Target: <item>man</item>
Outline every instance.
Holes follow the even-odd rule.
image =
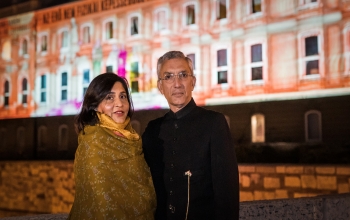
[[[157,197],[157,208],[155,218],[160,220],[169,219],[184,219],[195,220],[212,219],[221,220],[228,219],[233,220],[239,218],[239,188],[237,163],[231,134],[225,118],[222,114],[196,106],[192,94],[196,81],[193,71],[192,61],[179,51],[170,51],[158,59],[157,67],[158,81],[157,85],[159,90],[165,97],[171,110],[163,116],[150,122],[142,135],[145,159],[150,167]]]

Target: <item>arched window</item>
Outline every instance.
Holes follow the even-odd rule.
[[[4,106],[7,107],[9,106],[10,88],[9,89],[10,85],[9,87],[9,81],[6,80],[4,84]]]
[[[319,111],[313,110],[311,110],[305,113],[305,138],[307,142],[321,141],[322,139],[322,129],[321,114]]]
[[[26,78],[25,77],[22,81],[22,104],[27,104],[28,87],[28,83]]]
[[[254,143],[261,142],[265,142],[265,119],[263,114],[254,114],[251,118],[251,124],[252,142]]]
[[[23,55],[29,54],[28,53],[28,41],[25,39],[24,38],[22,45],[22,51]]]
[[[61,151],[67,151],[68,149],[68,126],[66,125],[60,125],[59,128],[59,141],[58,150]]]
[[[22,154],[24,152],[25,148],[25,144],[26,142],[25,137],[26,131],[25,133],[25,128],[22,126],[17,129],[16,140],[16,149],[19,154]]]
[[[38,150],[46,150],[48,142],[47,141],[47,127],[45,126],[40,126],[38,129]]]

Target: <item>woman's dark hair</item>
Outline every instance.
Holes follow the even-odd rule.
[[[82,104],[80,113],[75,117],[75,124],[76,132],[78,133],[83,130],[86,125],[94,125],[100,122],[95,110],[98,106],[111,91],[112,88],[116,82],[120,82],[125,90],[127,95],[127,99],[129,103],[129,110],[127,115],[131,118],[134,110],[129,89],[128,83],[126,79],[117,75],[114,73],[106,73],[99,75],[93,79],[88,87],[84,97],[83,103]]]

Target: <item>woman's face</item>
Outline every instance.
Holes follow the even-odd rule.
[[[97,110],[98,111],[105,114],[109,115],[116,123],[124,123],[127,117],[130,106],[127,98],[127,94],[121,82],[116,82],[113,86],[110,92],[100,104],[98,105]]]

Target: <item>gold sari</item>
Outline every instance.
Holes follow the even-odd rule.
[[[100,120],[100,124],[93,126],[86,126],[84,130],[86,134],[80,133],[78,139],[79,144],[76,152],[74,164],[74,169],[76,189],[75,199],[68,219],[78,220],[89,219],[136,219],[149,220],[154,219],[154,213],[156,206],[156,197],[149,169],[144,159],[141,139],[137,133],[132,129],[129,117],[124,124],[117,124],[110,118],[106,115],[98,113]]]

